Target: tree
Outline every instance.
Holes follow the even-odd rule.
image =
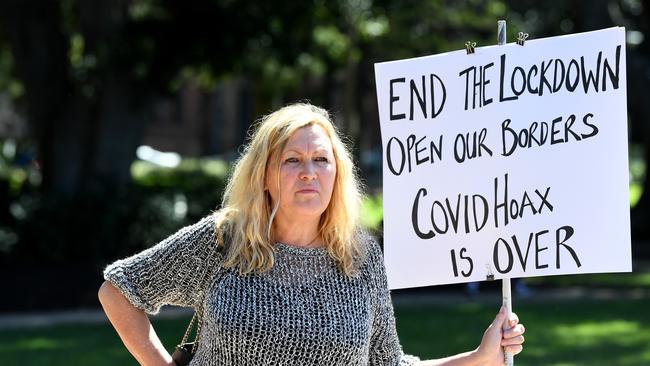
[[[21,250],[26,256],[52,258],[53,247],[47,242],[58,240],[65,248],[55,256],[64,261],[93,254],[87,240],[75,237],[75,229],[61,227],[77,223],[83,226],[101,221],[110,203],[123,198],[130,185],[130,168],[145,125],[150,118],[148,114],[152,97],[172,92],[186,74],[209,83],[224,75],[245,71],[252,59],[262,57],[261,51],[274,48],[273,57],[282,61],[293,58],[309,38],[300,29],[309,28],[311,4],[301,2],[282,4],[277,0],[257,4],[244,1],[101,0],[91,1],[74,1],[7,0],[0,3],[0,39],[9,45],[13,59],[13,71],[22,84],[25,93],[16,102],[24,105],[31,134],[36,146],[36,158],[42,174],[40,189],[44,204],[34,216],[38,225],[28,232],[34,238],[22,242]],[[46,230],[44,222],[63,220]]]

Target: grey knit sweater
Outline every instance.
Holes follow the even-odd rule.
[[[274,268],[266,273],[240,275],[237,269],[224,269],[222,250],[216,246],[214,216],[207,216],[196,224],[184,228],[153,247],[131,257],[114,262],[105,269],[103,277],[119,289],[133,305],[151,314],[157,313],[162,305],[169,304],[204,310],[198,350],[190,365],[212,366],[226,365],[412,365],[419,359],[402,353],[396,332],[394,315],[381,254],[378,245],[372,240],[366,240],[360,272],[353,277],[345,276],[324,248],[300,248],[280,243],[276,244]],[[179,328],[179,341],[184,330]]]

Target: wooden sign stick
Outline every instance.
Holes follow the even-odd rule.
[[[509,319],[512,312],[512,304],[511,283],[510,278],[502,278],[502,301],[503,305],[507,310],[507,316],[505,321],[503,325],[503,330],[509,328]],[[506,20],[498,20],[498,45],[506,45]],[[505,352],[505,362],[506,366],[514,366],[514,355],[509,352]]]

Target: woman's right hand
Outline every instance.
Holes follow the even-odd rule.
[[[506,322],[507,312],[504,306],[500,311],[485,332],[480,345],[476,351],[476,355],[482,365],[495,366],[499,366],[504,365],[505,356],[504,351],[509,352],[515,355],[522,351],[524,339],[523,334],[525,331],[523,324],[519,324],[519,320],[516,314],[512,313]]]

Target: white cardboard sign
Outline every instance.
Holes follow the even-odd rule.
[[[375,71],[383,150],[384,230],[385,261],[390,289],[504,278],[586,273],[631,271],[627,135],[625,29],[617,27],[600,31],[528,41],[523,46],[512,44],[476,48],[475,54],[467,54],[465,50],[430,56],[375,64]]]

